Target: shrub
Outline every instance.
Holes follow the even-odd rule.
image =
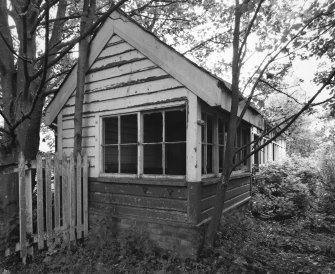
[[[277,220],[289,218],[296,216],[304,216],[309,209],[316,207],[321,181],[320,173],[314,163],[310,160],[297,156],[288,158],[284,161],[279,163],[271,163],[265,166],[261,167],[259,172],[255,177],[252,194],[253,198],[252,211],[254,215],[268,218],[279,219]]]
[[[320,159],[321,173],[324,183],[321,194],[320,206],[323,212],[327,214],[335,215],[335,150],[334,146],[330,146],[323,149]]]

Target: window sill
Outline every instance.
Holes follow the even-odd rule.
[[[98,176],[98,181],[101,182],[117,183],[124,184],[133,184],[150,185],[171,186],[185,186],[187,185],[186,180],[185,178],[174,178],[168,177],[158,176],[154,178],[141,178],[129,176],[119,176],[112,174],[100,174],[99,178]]]
[[[204,178],[202,178],[201,182],[203,186],[209,185],[216,184],[218,183],[220,179],[220,174],[218,177]],[[251,175],[251,173],[249,172],[244,172],[234,173],[234,171],[230,177],[230,180],[238,179],[239,178],[250,177]]]

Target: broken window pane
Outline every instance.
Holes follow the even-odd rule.
[[[135,115],[124,115],[120,117],[121,121],[121,142],[122,144],[127,143],[137,143],[137,115],[133,114]]]
[[[110,117],[112,118],[106,118],[104,121],[106,122],[104,123],[105,135],[104,133],[105,141],[104,139],[105,144],[117,144],[118,142],[118,117]]]
[[[145,145],[143,146],[144,150],[143,152],[144,160],[143,166],[144,172],[144,174],[163,174],[162,163],[162,145],[160,144],[152,144],[150,145]]]
[[[165,112],[165,141],[168,142],[185,141],[186,139],[186,115],[185,110],[178,110],[176,111],[169,111]]]
[[[126,146],[121,146],[121,173],[137,174],[137,145],[128,145]]]
[[[181,143],[177,144],[166,144],[166,149],[165,153],[166,159],[166,169],[165,173],[168,175],[185,175],[186,173],[186,144],[184,143]]]
[[[116,146],[109,146],[104,148],[105,169],[105,172],[108,173],[117,173],[118,171],[118,147]]]
[[[147,143],[162,142],[162,130],[163,126],[162,113],[160,112],[155,112],[157,113],[144,114],[143,116],[144,128],[143,126],[144,136],[144,143]]]

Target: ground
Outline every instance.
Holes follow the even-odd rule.
[[[335,235],[332,230],[325,229],[317,230],[309,228],[308,221],[304,218],[297,218],[281,221],[261,220],[252,216],[248,211],[243,214],[235,212],[224,220],[218,234],[214,249],[201,252],[197,260],[187,259],[181,259],[176,255],[164,252],[158,249],[143,235],[129,234],[116,238],[107,231],[102,231],[96,237],[92,237],[84,243],[79,243],[75,246],[46,251],[35,255],[34,260],[24,267],[20,262],[17,255],[2,261],[0,267],[0,273],[121,273],[221,273],[335,273]]]

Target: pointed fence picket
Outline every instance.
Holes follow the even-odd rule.
[[[89,163],[86,155],[82,156],[78,155],[76,162],[72,154],[68,159],[65,154],[60,158],[56,155],[52,156],[48,154],[44,157],[38,155],[35,161],[31,162],[27,168],[22,152],[19,157],[19,162],[17,171],[19,175],[19,207],[20,229],[20,242],[16,244],[15,251],[19,251],[23,262],[26,262],[27,255],[33,255],[33,244],[36,243],[39,250],[40,249],[63,243],[67,244],[74,240],[79,239],[88,235],[88,171]],[[6,255],[11,254],[11,249],[6,249]]]

